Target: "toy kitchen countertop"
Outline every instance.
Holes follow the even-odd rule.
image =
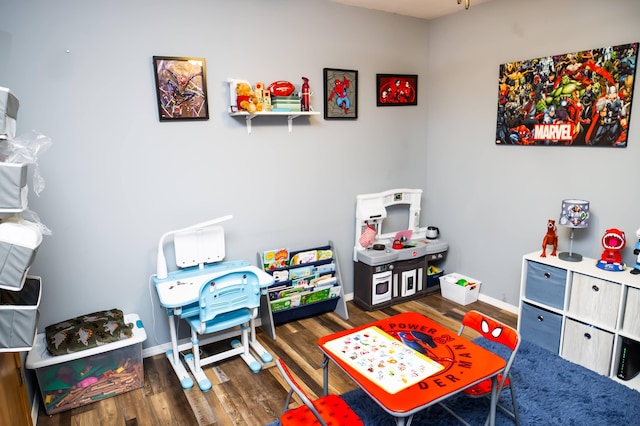
[[[375,244],[368,248],[357,251],[357,260],[371,266],[376,266],[426,256],[427,261],[440,260],[445,258],[448,247],[448,243],[439,239],[430,240],[426,239],[421,239],[417,240],[410,240],[405,242],[402,249],[393,249],[391,243],[383,244]]]

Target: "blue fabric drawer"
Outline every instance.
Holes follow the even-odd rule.
[[[525,292],[526,298],[558,309],[564,309],[567,270],[531,261],[528,261]]]
[[[538,345],[554,353],[559,353],[560,337],[562,325],[562,319],[561,315],[542,309],[523,302],[520,318],[520,331],[522,339]]]

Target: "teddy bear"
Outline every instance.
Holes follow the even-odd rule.
[[[253,114],[254,113],[262,109],[258,98],[256,97],[254,92],[249,84],[243,82],[239,82],[236,86],[237,104],[239,110],[243,110]]]

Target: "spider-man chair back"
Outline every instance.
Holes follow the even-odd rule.
[[[511,382],[510,371],[516,356],[520,343],[520,336],[517,330],[503,323],[477,311],[469,311],[464,316],[458,334],[461,335],[466,327],[470,328],[481,334],[482,338],[498,343],[509,349],[509,353],[505,368],[502,373],[497,376],[498,383],[497,392],[498,397],[502,391],[507,388],[510,390],[513,410],[510,410],[498,401],[497,408],[514,419],[516,426],[520,424],[518,412],[518,406],[514,389]],[[487,379],[471,387],[464,390],[465,394],[473,398],[485,397],[490,398],[491,395],[492,383],[491,379]],[[464,424],[469,425],[465,420],[460,417],[444,404],[441,404],[444,408]]]
[[[484,338],[501,344],[509,348],[512,352],[517,351],[520,343],[519,333],[514,329],[496,320],[477,311],[468,311],[463,318],[461,328],[458,334],[462,333],[464,327],[469,327],[481,334]]]

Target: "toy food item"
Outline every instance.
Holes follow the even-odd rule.
[[[268,90],[270,91],[273,96],[288,96],[292,94],[295,90],[295,86],[291,82],[287,81],[280,80],[272,83],[268,86]]]

